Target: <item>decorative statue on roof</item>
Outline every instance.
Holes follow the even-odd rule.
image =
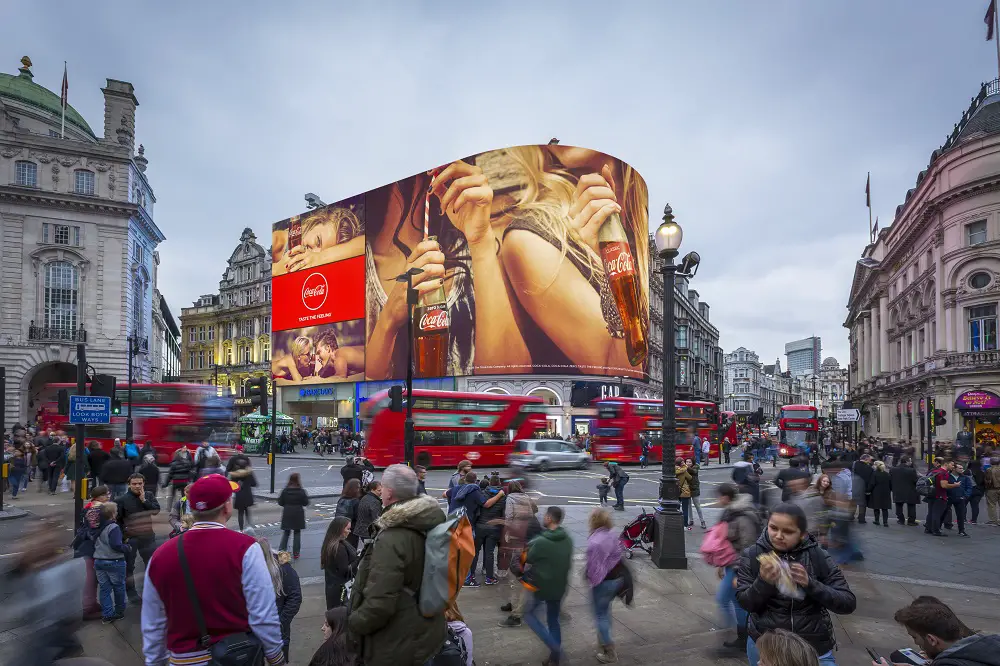
[[[28,68],[32,67],[32,62],[28,56],[23,56],[20,61],[22,65],[26,68]]]

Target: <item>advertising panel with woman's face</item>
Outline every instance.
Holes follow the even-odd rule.
[[[349,379],[392,380],[406,377],[408,315],[406,274],[417,296],[412,315],[415,377],[505,374],[581,374],[648,378],[649,308],[649,269],[647,192],[645,182],[631,167],[617,159],[592,150],[554,145],[509,148],[470,156],[276,225],[273,238],[275,331],[286,331],[349,321],[363,329],[363,340],[349,365]],[[317,343],[306,335],[288,335],[290,343],[281,345],[289,357],[318,355]],[[307,381],[304,374],[286,372],[285,382]],[[316,375],[312,381],[338,381]]]

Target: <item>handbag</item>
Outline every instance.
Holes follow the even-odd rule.
[[[200,634],[199,645],[210,653],[212,666],[261,666],[264,662],[263,644],[252,632],[242,632],[225,636],[213,644],[207,628],[183,546],[184,534],[177,538],[179,560],[184,576],[189,598]]]

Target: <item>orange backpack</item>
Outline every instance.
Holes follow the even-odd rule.
[[[426,533],[424,566],[418,598],[419,610],[424,617],[431,617],[442,614],[449,604],[455,601],[469,573],[475,552],[475,547],[472,526],[463,508],[450,513],[445,521]]]

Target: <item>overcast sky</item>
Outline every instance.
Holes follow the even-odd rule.
[[[778,1],[576,2],[294,2],[62,3],[17,2],[6,8],[7,34],[0,44],[0,71],[14,73],[23,54],[33,58],[35,81],[59,93],[63,59],[69,62],[70,103],[102,134],[104,78],[130,80],[138,97],[137,141],[145,144],[156,201],[155,220],[165,234],[159,286],[176,315],[201,294],[213,292],[243,227],[251,227],[266,248],[271,223],[303,210],[305,191],[332,202],[462,156],[508,145],[546,142],[551,138],[612,153],[636,167],[649,183],[651,224],[657,225],[664,203],[670,202],[685,232],[682,251],[697,249],[703,261],[693,285],[709,305],[725,351],[746,345],[770,363],[790,340],[820,334],[825,355],[847,360],[845,309],[855,262],[868,239],[868,214],[863,201],[866,172],[872,171],[873,209],[885,224],[985,80],[996,77],[996,47],[984,39],[986,0]]]

